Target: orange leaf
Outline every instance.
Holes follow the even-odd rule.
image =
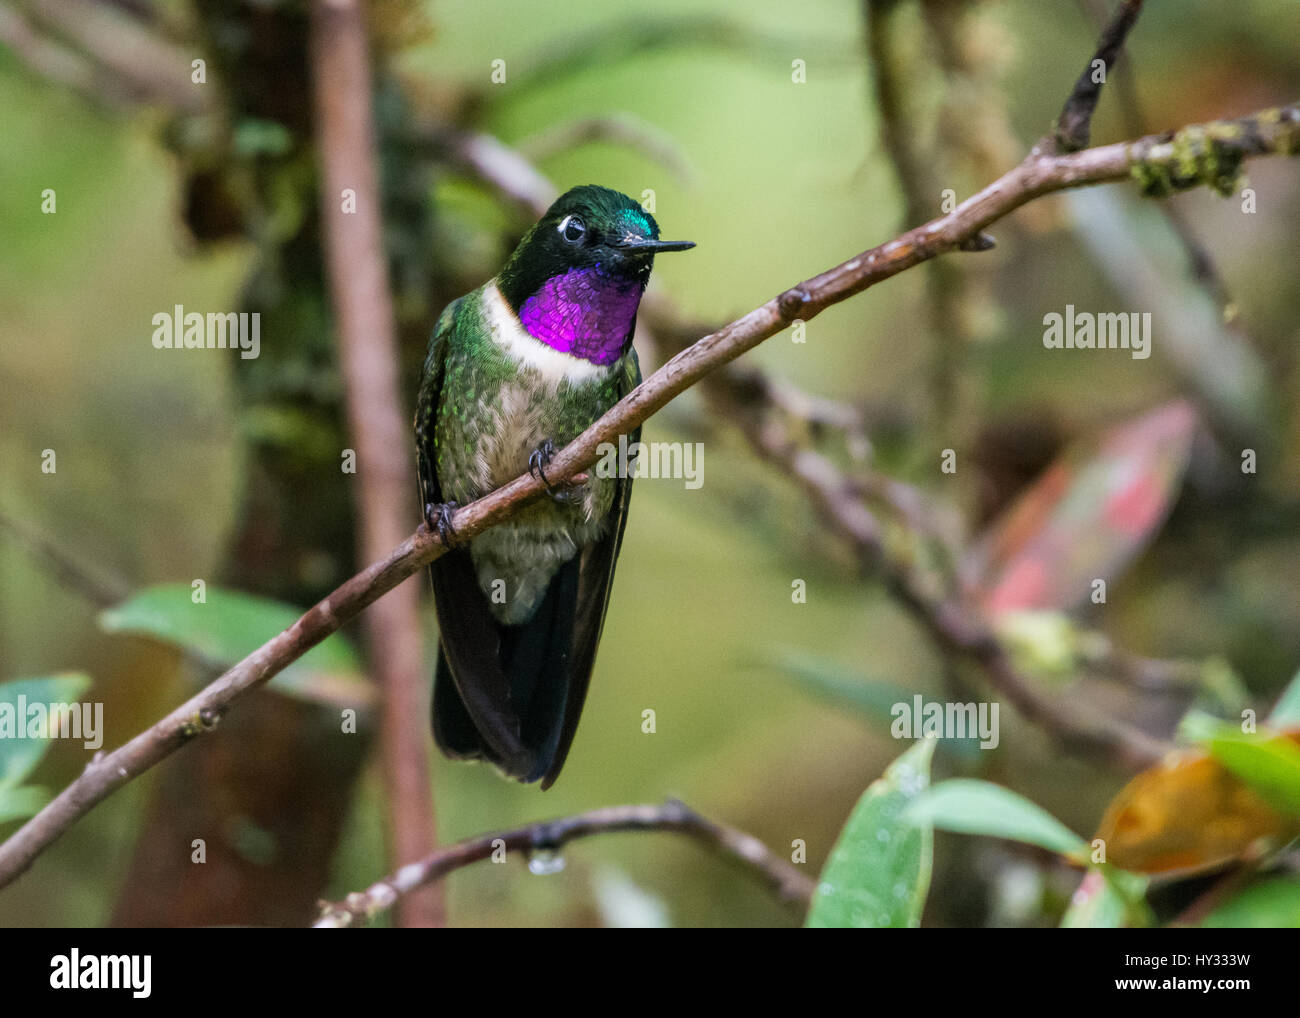
[[[1094,838],[1105,840],[1107,862],[1137,873],[1184,876],[1252,856],[1263,843],[1277,845],[1300,833],[1300,820],[1281,814],[1205,752],[1187,751],[1176,754],[1132,779],[1110,803]],[[1300,742],[1300,733],[1288,735]]]

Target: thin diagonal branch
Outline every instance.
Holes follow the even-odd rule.
[[[1119,5],[1104,29],[1092,61],[1081,73],[1057,120],[1052,137],[1057,153],[1075,152],[1089,145],[1091,123],[1106,76],[1115,64],[1126,39],[1141,12],[1143,0],[1120,0]],[[1096,64],[1099,60],[1102,64],[1100,77],[1096,72]]]
[[[1300,103],[1235,120],[1188,127],[1182,131],[1060,155],[1036,153],[949,213],[788,289],[673,357],[554,457],[547,473],[554,485],[595,463],[602,445],[628,433],[708,374],[792,325],[930,259],[955,250],[986,227],[1038,197],[1056,191],[1137,177],[1145,187],[1180,188],[1222,183],[1225,173],[1243,160],[1271,153],[1300,154]],[[80,817],[113,792],[216,723],[230,706],[444,552],[444,546],[423,525],[385,558],[351,578],[292,625],[146,731],[92,765],[0,847],[0,887],[10,882]],[[904,592],[953,646],[988,664],[991,680],[1036,721],[1133,762],[1152,759],[1162,747],[1114,725],[1075,731],[1059,696],[1040,693],[1002,657],[992,658],[985,634],[970,630],[952,602],[930,603],[908,590]],[[543,493],[543,483],[526,473],[454,514],[452,523],[461,540],[471,539]],[[1190,140],[1198,142],[1200,157],[1190,166],[1185,151]]]
[[[414,863],[405,866],[361,892],[350,894],[343,902],[322,904],[322,916],[314,925],[319,928],[345,927],[374,917],[419,888],[440,880],[452,871],[493,856],[497,852],[557,852],[569,841],[598,834],[633,831],[664,831],[688,835],[747,869],[783,902],[807,906],[815,886],[814,881],[776,855],[754,836],[702,816],[679,801],[672,800],[662,805],[632,805],[607,807],[547,822],[535,823],[515,830],[478,836],[443,848]]]
[[[1185,251],[1191,279],[1203,289],[1217,309],[1220,327],[1228,334],[1253,350],[1257,348],[1256,340],[1237,316],[1237,305],[1215,257],[1198,236],[1194,227],[1177,203],[1163,202],[1158,207]],[[1117,88],[1127,133],[1138,136],[1148,130],[1131,67],[1131,60],[1122,54],[1128,66],[1118,80]],[[1099,25],[1105,22],[1105,0],[1081,0],[1086,11]],[[1224,415],[1220,413],[1208,415],[1212,424]]]
[[[509,95],[534,95],[538,91],[597,67],[606,69],[639,56],[660,51],[687,48],[703,48],[732,53],[743,59],[779,61],[787,66],[792,54],[816,53],[820,62],[830,67],[851,67],[855,57],[853,49],[836,38],[807,36],[793,39],[786,33],[770,33],[757,26],[756,20],[689,13],[669,17],[645,16],[605,22],[581,34],[564,38],[519,63],[524,64],[522,71],[511,70],[505,90],[494,90],[488,95],[497,102]]]
[[[624,146],[638,152],[672,173],[679,183],[689,183],[693,175],[687,159],[673,138],[658,127],[630,114],[613,114],[602,116],[586,117],[549,127],[518,143],[518,151],[531,162],[536,163],[591,142],[602,142]]]
[[[0,510],[0,532],[4,532],[33,558],[43,563],[50,576],[70,590],[75,591],[97,608],[107,608],[125,599],[131,591],[131,585],[122,577],[101,572],[103,567],[90,567],[84,563],[62,543],[45,537],[10,515]]]
[[[33,22],[25,22],[20,14],[6,7],[0,11],[0,36],[15,46],[34,70],[73,87],[94,100],[128,105],[138,103],[157,104],[189,114],[204,110],[210,93],[192,82],[188,49],[159,36],[138,21],[91,0],[34,0],[25,7]],[[54,31],[56,38],[42,36],[34,27],[36,21]],[[67,38],[69,45],[65,47],[56,37]]]

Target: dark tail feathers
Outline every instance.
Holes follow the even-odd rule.
[[[571,680],[571,655],[578,590],[580,556],[576,556],[556,572],[539,607],[529,621],[517,626],[498,625],[499,649],[491,662],[480,659],[482,668],[498,668],[508,684],[511,715],[506,721],[518,730],[525,752],[513,761],[505,761],[479,731],[458,687],[478,681],[475,674],[454,675],[441,641],[456,636],[448,633],[441,638],[435,675],[432,715],[433,735],[444,753],[454,758],[489,760],[514,779],[529,783],[545,777],[554,766],[563,729]]]

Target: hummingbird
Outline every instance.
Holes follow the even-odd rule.
[[[424,518],[450,548],[430,566],[439,628],[439,651],[434,679],[432,727],[435,740],[449,758],[488,760],[509,778],[551,787],[566,760],[586,698],[628,513],[632,477],[586,477],[554,488],[544,473],[556,450],[571,441],[641,381],[633,339],[636,314],[657,254],[690,249],[694,242],[660,240],[657,222],[638,202],[615,190],[587,184],[563,193],[522,239],[497,276],[448,305],[437,321],[424,364],[414,424]],[[454,511],[512,480],[526,470],[546,484],[547,496],[524,507],[509,519],[462,544],[451,525]]]

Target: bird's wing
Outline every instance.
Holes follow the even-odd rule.
[[[541,788],[546,789],[556,780],[570,749],[586,697],[612,588],[613,578],[627,520],[632,484],[632,476],[616,478],[615,498],[610,513],[609,524],[602,539],[580,551],[576,607],[571,651],[569,657],[569,682],[562,720],[554,753],[544,774]],[[641,376],[636,351],[629,346],[627,367],[618,391],[620,399],[641,382]],[[639,425],[629,436],[629,443],[639,442],[641,429]]]
[[[442,501],[436,473],[433,435],[443,380],[445,357],[451,325],[463,298],[450,302],[440,315],[431,338],[422,375],[414,423],[418,478],[422,505]]]
[[[468,547],[450,549],[430,565],[439,626],[440,653],[432,712],[434,734],[447,755],[463,758],[488,757],[513,776],[524,777],[533,769],[532,755],[522,744],[519,716],[511,701],[510,685],[499,663],[500,631],[477,580]],[[419,479],[423,503],[439,504],[445,497],[437,475],[434,430],[442,392],[445,361],[457,312],[463,305],[463,297],[449,305],[440,316],[431,341],[418,398],[415,425]]]

